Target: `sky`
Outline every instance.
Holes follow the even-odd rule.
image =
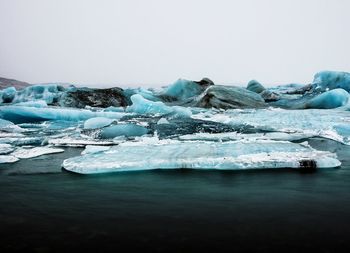
[[[155,87],[172,83],[179,78],[199,80],[203,77],[208,77],[216,83],[229,84],[246,84],[250,79],[255,79],[266,85],[288,83],[310,83],[315,73],[322,70],[350,71],[350,1],[346,0],[176,0],[16,0],[0,0],[0,76],[34,83],[65,82],[95,86],[140,86],[144,84]]]

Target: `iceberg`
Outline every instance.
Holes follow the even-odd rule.
[[[10,121],[6,120],[0,118],[0,131],[13,132],[17,132],[17,133],[25,131],[22,128],[14,124]],[[1,107],[0,110],[1,112]]]
[[[3,103],[11,103],[13,100],[16,94],[16,92],[17,92],[15,87],[9,87],[7,88],[3,90],[2,89],[1,95],[2,93],[2,97],[1,99]]]
[[[20,159],[25,159],[37,157],[42,155],[58,153],[64,152],[64,150],[63,149],[48,147],[35,147],[33,148],[20,148],[15,151],[12,153],[10,154],[13,156]]]
[[[329,71],[323,71],[318,73],[314,76],[313,87],[316,91],[325,91],[340,88],[345,90],[350,93],[350,73],[345,72]]]
[[[151,90],[143,88],[139,88],[133,89],[129,88],[131,89],[126,89],[124,90],[124,94],[126,97],[129,105],[132,103],[130,97],[136,94],[142,95],[141,96],[150,101],[155,101],[153,102],[160,101],[162,100]]]
[[[216,142],[233,141],[244,140],[248,141],[265,140],[288,141],[296,141],[309,138],[314,137],[314,133],[291,133],[277,132],[255,133],[249,133],[229,132],[224,133],[199,133],[183,135],[177,138],[184,141],[218,141]]]
[[[84,150],[83,150],[81,154],[83,155],[88,154],[93,154],[109,150],[112,147],[108,146],[99,146],[91,145],[87,145]]]
[[[264,86],[257,81],[256,80],[252,80],[248,82],[247,86],[247,90],[257,93],[261,93],[265,90]]]
[[[21,123],[36,122],[52,120],[75,121],[81,121],[96,117],[104,117],[114,119],[119,119],[125,115],[125,113],[113,112],[96,112],[88,110],[80,109],[56,108],[40,108],[21,106],[0,106],[0,118],[10,121],[14,123]]]
[[[0,164],[5,163],[13,163],[18,161],[19,159],[11,155],[0,155]]]
[[[126,108],[126,112],[131,112],[139,114],[149,114],[164,115],[171,114],[177,117],[189,117],[193,114],[192,113],[190,109],[179,106],[168,106],[164,104],[165,103],[159,101],[157,102],[150,101],[138,94],[136,94],[131,96],[132,105]]]
[[[223,143],[213,142],[178,142],[174,141],[169,143],[149,143],[145,142],[127,143],[123,143],[114,147],[107,151],[80,156],[67,159],[62,164],[63,168],[69,171],[82,174],[146,170],[161,169],[178,169],[182,168],[195,169],[239,170],[248,169],[281,168],[301,168],[305,167],[320,168],[324,168],[339,167],[341,163],[337,159],[335,154],[323,151],[317,151],[308,146],[287,142],[266,141],[244,142],[227,142]]]
[[[346,90],[339,88],[338,88],[323,93],[313,98],[307,102],[306,103],[305,108],[326,109],[331,109],[343,106],[347,104],[349,100],[349,94]]]
[[[160,118],[157,123],[158,125],[163,124],[169,124],[169,121],[165,118]]]
[[[93,139],[88,139],[80,137],[81,138],[77,138],[66,136],[68,137],[56,138],[52,138],[48,139],[48,144],[53,146],[68,147],[84,147],[88,145],[93,146],[91,145],[103,146],[107,146],[114,145],[114,142],[112,141],[105,141]]]
[[[210,80],[211,79],[205,78],[198,82],[181,79],[178,80],[173,84],[166,88],[166,89],[161,95],[161,97],[166,98],[164,99],[168,98],[168,100],[185,100],[199,95],[208,87],[215,84]]]
[[[91,118],[86,121],[85,121],[84,125],[84,129],[95,129],[105,127],[110,125],[114,120],[109,118],[99,117],[94,117],[96,118]]]
[[[135,124],[116,124],[118,125],[113,125],[102,129],[99,135],[102,139],[112,139],[119,136],[124,136],[128,137],[141,136],[146,134],[150,131],[146,128]]]
[[[19,136],[13,137],[12,136],[8,137],[5,136],[5,137],[0,138],[0,144],[10,144],[14,146],[34,145],[41,145],[45,138],[43,137],[23,137]]]
[[[34,101],[20,102],[12,105],[19,106],[23,106],[32,107],[41,108],[48,107],[48,106],[45,100],[38,100]]]
[[[243,88],[231,86],[214,85],[209,87],[206,91],[197,98],[194,106],[205,108],[212,108],[212,107],[220,109],[224,109],[249,108],[261,108],[266,107],[265,101],[260,95],[256,93]]]
[[[15,95],[11,101],[13,103],[28,102],[32,102],[38,100],[42,100],[46,102],[48,104],[54,104],[58,102],[65,89],[64,87],[56,84],[47,84],[43,85],[35,85],[29,86],[25,88],[22,90],[16,92]]]
[[[102,111],[107,112],[123,112],[125,111],[124,107],[117,107],[111,106],[106,108]]]
[[[225,124],[234,128],[239,127],[243,125],[247,125],[254,128],[255,132],[261,131],[266,132],[274,132],[295,133],[306,134],[312,136],[316,136],[334,140],[345,144],[350,145],[350,136],[341,135],[345,133],[350,133],[350,125],[347,123],[350,122],[350,115],[347,111],[338,109],[326,110],[319,109],[299,110],[290,110],[270,108],[271,109],[249,110],[230,110],[220,113],[213,113],[209,116],[204,113],[193,115],[192,118],[205,120]],[[342,130],[340,133],[337,126],[342,126]],[[348,132],[344,130],[348,128]]]
[[[0,155],[5,155],[10,153],[16,149],[11,145],[9,144],[1,144],[0,142]]]

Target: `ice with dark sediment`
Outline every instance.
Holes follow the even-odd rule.
[[[66,159],[63,163],[63,168],[70,171],[83,174],[88,174],[114,172],[146,170],[159,169],[178,169],[182,168],[195,169],[239,170],[259,168],[300,168],[309,163],[318,168],[326,168],[339,167],[341,163],[337,160],[336,155],[329,152],[315,150],[311,147],[289,142],[265,141],[246,142],[242,141],[221,143],[215,142],[195,142],[165,141],[153,142],[149,143],[146,141],[124,143],[114,147],[109,150]]]

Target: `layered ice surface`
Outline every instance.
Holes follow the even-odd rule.
[[[307,146],[288,142],[264,141],[246,142],[242,141],[221,143],[217,142],[187,142],[176,141],[172,142],[164,142],[152,143],[143,142],[127,143],[121,144],[108,150],[97,153],[89,153],[85,155],[68,159],[63,162],[63,167],[67,170],[78,173],[85,174],[130,171],[160,169],[178,169],[182,168],[193,169],[244,170],[242,169],[267,168],[300,168],[304,166],[313,166],[318,168],[331,167],[339,167],[340,163],[334,154],[322,151],[317,151]]]
[[[274,132],[279,132],[297,135],[307,138],[315,136],[331,139],[349,145],[350,143],[350,115],[348,111],[339,109],[329,110],[319,110],[315,109],[309,110],[289,110],[269,108],[271,109],[249,110],[230,110],[220,113],[202,113],[193,115],[193,118],[222,123],[233,127],[236,126],[248,125],[252,127],[257,131]]]

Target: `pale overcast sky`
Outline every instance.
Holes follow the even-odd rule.
[[[91,84],[139,85],[144,84],[157,86],[171,83],[180,77],[195,80],[208,77],[217,83],[245,84],[251,79],[256,79],[265,84],[270,83],[311,82],[315,72],[322,70],[333,70],[350,71],[350,1],[346,0],[176,0],[90,0],[0,0],[0,76],[36,83],[56,81]]]

